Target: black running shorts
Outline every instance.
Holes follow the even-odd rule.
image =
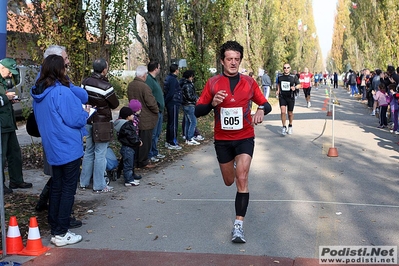
[[[235,159],[236,156],[240,154],[247,154],[251,156],[252,157],[253,156],[254,148],[254,138],[246,138],[248,139],[238,140],[215,140],[214,145],[215,145],[215,149],[218,161],[220,164],[227,163]]]
[[[295,98],[290,96],[281,94],[279,98],[279,105],[282,106],[287,106],[287,110],[289,111],[293,111],[294,109],[295,102]]]

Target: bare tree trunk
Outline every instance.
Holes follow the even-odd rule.
[[[164,34],[166,53],[166,61],[164,66],[165,70],[161,72],[166,76],[169,70],[169,67],[171,62],[172,46],[173,42],[171,36],[171,26],[170,21],[172,21],[174,2],[173,0],[163,0],[164,4],[164,10],[163,8],[164,18]]]
[[[150,60],[155,60],[159,62],[162,67],[165,65],[163,46],[162,31],[163,31],[162,24],[161,8],[162,2],[161,0],[152,0],[147,2],[147,12],[140,12],[140,15],[142,15],[146,22],[147,27],[148,39],[148,56]],[[164,75],[162,71],[159,76],[161,84],[163,83]]]

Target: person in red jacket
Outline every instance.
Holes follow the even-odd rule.
[[[236,216],[232,233],[232,242],[237,243],[245,243],[243,228],[243,222],[249,202],[248,175],[254,149],[254,125],[262,123],[264,116],[271,111],[271,106],[262,93],[258,85],[254,79],[248,76],[239,74],[239,67],[243,57],[243,47],[238,43],[234,41],[228,41],[221,46],[220,53],[220,60],[223,67],[223,74],[218,75],[213,77],[208,80],[196,105],[195,114],[197,117],[206,115],[213,110],[215,119],[214,128],[214,141],[217,157],[225,185],[230,186],[236,181],[237,191],[235,201]],[[259,106],[255,114],[251,116],[251,101]]]
[[[300,78],[301,87],[302,87],[306,102],[307,102],[307,106],[308,108],[311,107],[311,103],[310,98],[311,98],[310,94],[311,90],[311,82],[313,77],[313,73],[309,73],[309,69],[306,67],[305,67],[303,72],[300,74]]]

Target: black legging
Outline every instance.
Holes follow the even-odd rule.
[[[387,117],[386,117],[388,106],[379,106],[380,112],[379,118],[380,122],[380,126],[387,126]]]

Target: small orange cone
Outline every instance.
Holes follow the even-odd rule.
[[[30,217],[28,237],[26,246],[22,251],[18,253],[18,255],[29,256],[38,256],[49,250],[51,248],[43,246],[41,239],[37,221],[36,217]]]
[[[18,225],[16,216],[11,216],[9,221],[9,225],[7,233],[6,242],[6,248],[7,254],[18,254],[24,248],[23,244],[22,239]]]

